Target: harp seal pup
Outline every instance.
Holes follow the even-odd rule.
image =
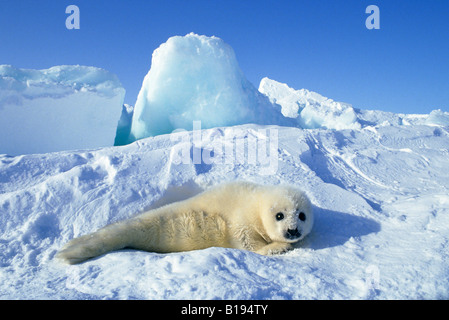
[[[311,203],[304,192],[292,186],[280,185],[273,186],[256,184],[247,182],[232,182],[214,187],[186,200],[173,203],[145,212],[126,220],[111,224],[93,233],[76,238],[67,243],[56,256],[68,264],[76,264],[112,251],[127,248],[162,253],[196,250],[211,247],[223,247],[249,250],[264,255],[281,253],[293,248],[292,244],[301,240],[311,231],[314,220]]]

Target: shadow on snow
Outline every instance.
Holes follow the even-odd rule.
[[[337,211],[330,210],[313,206],[315,217],[314,226],[310,235],[306,238],[301,246],[317,250],[342,245],[352,238],[356,238],[370,234],[379,232],[381,228],[379,223],[371,219]]]

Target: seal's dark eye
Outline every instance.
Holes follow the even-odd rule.
[[[283,219],[284,219],[284,214],[280,212],[276,214],[276,220],[279,221]]]
[[[300,219],[298,220],[305,221],[306,220],[306,216],[304,212],[300,212],[298,218]]]

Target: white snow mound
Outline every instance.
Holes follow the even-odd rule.
[[[48,69],[40,70],[19,69],[9,65],[0,65],[0,153],[15,155],[101,147],[113,145],[118,122],[120,118],[125,92],[117,77],[109,72],[100,68],[81,66],[56,66]]]

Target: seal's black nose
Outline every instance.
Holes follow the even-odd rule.
[[[288,229],[287,232],[290,236],[298,236],[299,234],[299,232],[297,228],[295,229]]]

